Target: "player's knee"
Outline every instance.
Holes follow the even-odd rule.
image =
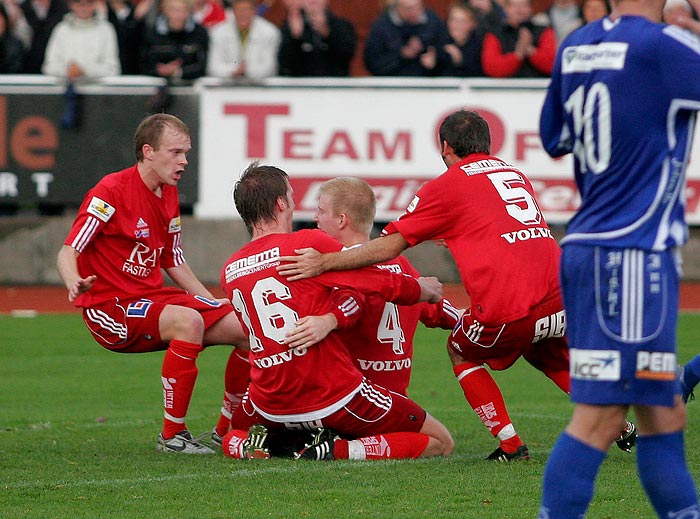
[[[182,306],[170,305],[162,312],[160,323],[162,337],[169,339],[178,339],[193,342],[202,342],[204,331],[204,320],[200,313],[193,309]]]
[[[446,456],[451,454],[454,449],[454,441],[448,429],[440,422],[428,414],[422,430],[421,431],[429,436],[430,440],[426,449],[425,456]]]

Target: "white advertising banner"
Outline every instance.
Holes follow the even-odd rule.
[[[300,86],[294,82],[255,87],[203,88],[200,100],[199,201],[195,209],[197,216],[203,218],[238,218],[232,200],[232,189],[241,172],[254,160],[277,166],[289,173],[295,196],[297,219],[311,219],[316,207],[318,186],[326,179],[341,176],[359,176],[374,186],[378,202],[377,220],[386,221],[399,217],[421,184],[445,171],[437,143],[437,131],[445,115],[462,108],[478,111],[489,123],[492,135],[492,153],[522,170],[533,181],[542,210],[550,223],[564,223],[578,206],[578,198],[573,179],[570,157],[554,161],[542,149],[538,134],[539,116],[547,81],[432,80],[394,83],[365,81],[338,81],[328,84],[311,83]],[[700,222],[699,198],[700,172],[696,172],[689,184],[689,220],[696,223]]]

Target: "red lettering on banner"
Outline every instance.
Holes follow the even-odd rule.
[[[286,159],[295,159],[306,160],[314,158],[310,152],[302,153],[301,148],[309,148],[311,145],[311,138],[313,135],[311,130],[291,130],[283,132],[283,157]]]
[[[245,117],[247,125],[246,133],[246,137],[248,145],[247,152],[247,158],[256,158],[266,156],[266,124],[268,116],[275,115],[288,115],[290,112],[289,104],[261,105],[226,103],[224,106],[224,115],[241,115]]]
[[[422,184],[431,179],[426,177],[413,178],[386,177],[363,177],[373,188],[377,201],[377,218],[382,219],[393,219],[402,214]],[[553,216],[553,221],[561,222],[573,215],[580,205],[580,196],[573,179],[547,179],[540,178],[531,180],[540,209]],[[296,176],[289,179],[295,193],[296,206],[299,218],[311,218],[317,207],[319,188],[327,177],[305,177]],[[700,223],[700,180],[688,179],[686,215],[691,223]]]
[[[521,161],[525,161],[526,150],[535,150],[543,152],[543,150],[538,132],[520,132],[516,134],[516,160]]]
[[[31,170],[50,169],[56,167],[56,153],[59,142],[58,133],[52,122],[48,118],[36,115],[24,117],[17,122],[14,128],[10,132],[7,110],[7,96],[0,96],[0,168],[8,168],[8,148],[11,155],[20,166]],[[9,147],[8,144],[8,133],[9,135]]]
[[[336,131],[332,136],[326,149],[322,155],[322,159],[326,160],[335,155],[341,155],[353,160],[358,160],[358,154],[347,132],[343,131]]]
[[[316,135],[312,129],[282,130],[282,155],[285,160],[311,160],[318,159],[327,160],[339,157],[355,161],[360,160],[362,152],[366,152],[368,158],[372,160],[384,159],[389,160],[411,160],[412,156],[411,145],[412,141],[410,131],[399,131],[393,140],[378,131],[368,132],[367,139],[368,150],[364,150],[358,147],[348,132],[344,130],[339,130],[332,133],[327,143],[317,157],[312,151],[316,142]]]
[[[401,131],[397,132],[396,137],[391,145],[386,141],[384,134],[379,131],[370,131],[368,137],[368,158],[372,160],[379,158],[379,150],[383,153],[384,158],[391,160],[395,158],[403,149],[403,160],[411,160],[412,156],[411,152],[412,148],[411,135],[410,131]]]

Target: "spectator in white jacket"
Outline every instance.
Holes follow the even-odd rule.
[[[277,75],[278,67],[277,54],[281,39],[280,30],[273,24],[260,16],[256,15],[257,4],[256,0],[233,0],[231,9],[227,10],[225,20],[209,29],[210,42],[207,71],[208,76],[230,79],[244,78],[251,80],[258,80]]]
[[[69,0],[70,11],[54,29],[48,42],[42,69],[43,74],[66,78],[70,83],[84,78],[88,80],[108,76],[120,75],[121,71],[116,33],[112,25],[103,17],[97,15],[96,11],[97,7],[96,0]]]

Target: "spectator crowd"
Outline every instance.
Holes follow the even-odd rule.
[[[264,17],[274,0],[0,0],[0,74],[48,74],[72,81],[125,74],[140,74],[187,81],[204,76],[254,81],[274,76],[303,77],[350,77],[351,63],[359,49],[357,32],[352,22],[333,13],[327,0],[283,0],[286,15],[279,27]],[[367,72],[374,76],[453,77],[549,77],[558,45],[575,29],[610,12],[609,0],[554,0],[546,11],[534,13],[530,0],[455,0],[444,19],[420,0],[386,0],[384,10],[371,24],[361,55]],[[697,14],[685,0],[672,0],[673,10],[667,21],[695,32],[700,32]]]

